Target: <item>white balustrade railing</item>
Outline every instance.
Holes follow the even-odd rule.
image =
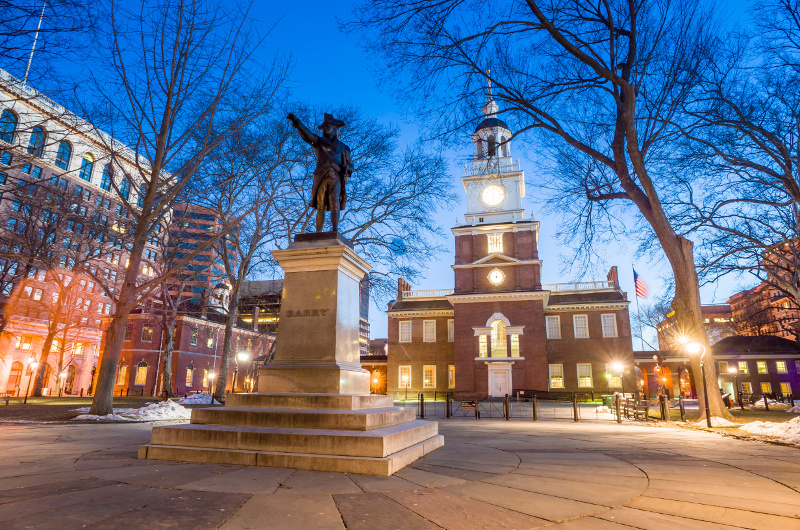
[[[556,283],[546,284],[542,284],[542,289],[547,290],[560,292],[571,291],[600,290],[603,289],[615,289],[614,281],[590,281],[588,282]]]
[[[402,291],[402,299],[413,298],[431,298],[442,297],[447,296],[453,294],[454,290],[452,289],[440,289],[436,290],[424,290]]]
[[[498,173],[517,172],[521,171],[520,161],[502,164],[496,160],[491,161],[480,161],[473,162],[472,166],[465,166],[465,175],[468,176],[493,174]]]

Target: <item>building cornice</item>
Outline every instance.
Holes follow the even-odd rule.
[[[450,310],[444,309],[438,310],[423,309],[419,310],[387,311],[386,314],[391,318],[407,318],[430,317],[453,316],[454,312],[451,308]]]
[[[524,292],[507,292],[485,293],[454,294],[447,297],[451,304],[458,303],[481,303],[486,302],[509,301],[542,300],[546,307],[550,295],[549,291],[541,291],[533,292],[528,291]]]
[[[455,269],[464,268],[499,267],[509,266],[532,265],[541,265],[543,261],[538,259],[520,260],[513,259],[513,261],[497,262],[479,262],[481,261],[465,264],[451,265],[451,268]]]
[[[451,228],[451,232],[455,235],[478,235],[490,233],[520,232],[531,231],[539,231],[539,222],[522,219],[516,223],[510,222],[505,222],[492,224],[458,227]],[[480,213],[467,213],[470,215],[480,215]]]
[[[630,303],[629,301],[622,301],[620,302],[598,302],[562,305],[555,305],[546,306],[544,310],[545,313],[551,313],[572,312],[586,310],[611,309],[615,310],[626,309]]]

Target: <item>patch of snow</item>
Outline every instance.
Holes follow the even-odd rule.
[[[101,416],[87,414],[83,414],[76,417],[75,420],[114,421],[154,421],[177,420],[186,420],[190,419],[191,411],[177,403],[169,400],[155,403],[150,403],[141,408],[114,408],[112,414]],[[80,409],[73,409],[79,412],[88,412],[89,408],[82,408]]]
[[[183,404],[212,404],[212,396],[208,394],[202,393],[197,393],[184,398],[179,399],[176,403]],[[216,401],[213,402],[216,403]]]
[[[600,406],[596,408],[596,412],[599,413],[612,413],[612,410],[608,407],[604,406]]]
[[[796,417],[786,422],[770,422],[756,421],[745,424],[740,427],[740,430],[753,434],[775,437],[785,442],[793,444],[800,444],[800,417]]]
[[[789,408],[786,412],[793,413],[800,413],[800,401],[798,401],[793,407]]]
[[[769,399],[767,400],[769,407],[773,407],[780,408],[785,406],[789,407],[787,403],[781,403],[775,400]],[[764,409],[765,407],[763,398],[750,405],[751,408],[758,409]]]
[[[732,422],[724,418],[712,416],[711,421],[712,427],[739,427],[740,424]],[[705,419],[692,424],[699,427],[707,427],[707,423]]]

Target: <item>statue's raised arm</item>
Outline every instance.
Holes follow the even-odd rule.
[[[323,132],[322,136],[315,135],[292,113],[288,113],[287,118],[297,130],[303,140],[314,148],[317,159],[311,200],[309,205],[317,210],[316,225],[316,232],[323,232],[326,210],[331,212],[330,216],[333,233],[338,232],[339,211],[345,209],[347,196],[345,185],[353,169],[349,146],[338,140],[337,130],[345,125],[343,121],[334,118],[331,114],[325,113],[324,122],[317,127]]]

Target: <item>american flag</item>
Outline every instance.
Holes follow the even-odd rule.
[[[638,273],[633,269],[635,285],[636,296],[640,297],[645,298],[647,297],[648,289],[647,285]]]

